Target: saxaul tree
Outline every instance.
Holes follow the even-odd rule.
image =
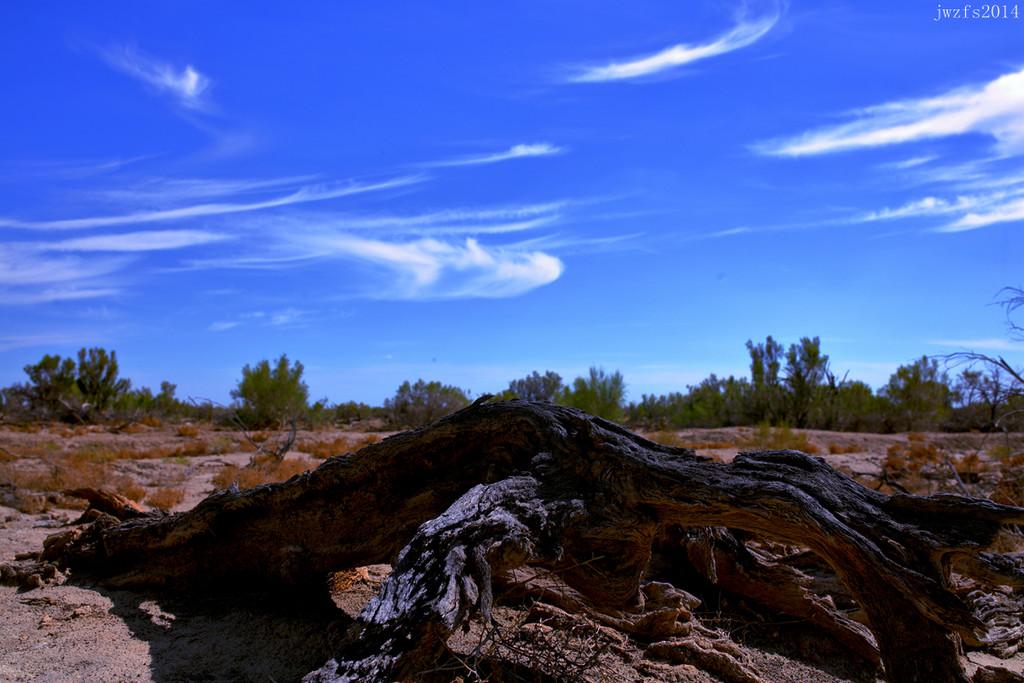
[[[1024,397],[1024,367],[1015,365],[1002,355],[984,353],[972,350],[950,354],[944,357],[947,362],[954,365],[966,365],[969,369],[980,366],[990,370],[994,379],[1000,383],[997,387],[988,387],[988,394],[1001,396],[1003,404],[1020,397]],[[1004,309],[1008,336],[1011,341],[1024,343],[1024,327],[1016,321],[1015,316],[1024,306],[1024,289],[1017,287],[1007,287],[1000,291],[999,303]],[[992,421],[996,426],[1007,428],[1000,422],[1010,419],[1017,423],[1024,423],[1024,410],[1018,409]]]
[[[817,459],[794,451],[745,453],[728,464],[700,458],[693,451],[658,445],[607,421],[568,407],[520,401],[489,402],[486,397],[424,428],[400,434],[280,484],[216,493],[185,514],[138,516],[125,522],[103,513],[91,524],[51,537],[37,555],[0,568],[2,579],[31,588],[66,574],[109,586],[193,594],[207,589],[248,599],[254,589],[322,601],[329,573],[368,564],[391,563],[394,571],[362,612],[349,638],[307,682],[414,680],[446,657],[448,636],[473,618],[490,621],[495,603],[514,586],[540,595],[644,642],[648,656],[697,663],[730,681],[759,681],[732,650],[699,626],[687,582],[695,574],[778,615],[806,621],[866,662],[881,663],[889,681],[967,682],[961,647],[1017,647],[1024,631],[1013,597],[1024,585],[1020,561],[993,550],[1003,528],[1024,523],[1024,509],[958,496],[887,495],[867,489]],[[826,596],[815,594],[811,576],[765,551],[757,539],[772,539],[808,549],[866,616],[862,624]],[[521,577],[546,577],[548,590]]]

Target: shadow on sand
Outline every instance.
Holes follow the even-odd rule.
[[[327,600],[269,598],[265,595],[233,596],[229,599],[206,596],[192,599],[179,595],[146,594],[87,586],[112,600],[111,613],[123,620],[135,637],[148,643],[151,657],[151,676],[158,683],[193,681],[252,681],[285,683],[300,680],[303,675],[318,668],[336,652],[352,619]]]

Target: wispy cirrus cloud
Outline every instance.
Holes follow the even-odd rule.
[[[571,83],[593,83],[636,79],[672,70],[691,63],[728,53],[752,45],[768,33],[778,22],[781,15],[778,12],[755,19],[741,18],[731,30],[709,42],[697,44],[677,44],[650,55],[631,58],[602,65],[591,65],[573,69],[564,80]]]
[[[45,243],[32,243],[28,248],[41,251],[105,252],[139,252],[173,250],[202,245],[233,239],[230,235],[197,230],[165,230],[163,231],[145,231],[116,234],[91,236]]]
[[[212,83],[210,79],[190,64],[179,67],[145,54],[132,46],[115,46],[100,52],[107,63],[116,69],[145,83],[156,91],[171,96],[178,104],[189,109],[198,110],[206,109],[208,105],[205,96]]]
[[[970,134],[986,136],[995,142],[994,152],[988,149],[983,157],[962,159],[953,163],[937,163],[937,155],[915,156],[874,166],[875,170],[888,172],[887,182],[898,188],[923,187],[928,194],[905,198],[900,204],[862,212],[843,218],[819,221],[818,226],[934,218],[925,230],[937,233],[957,233],[1005,223],[1024,221],[1024,175],[1020,174],[1018,157],[1024,153],[1024,69],[999,76],[988,82],[953,89],[933,97],[895,101],[855,110],[847,123],[811,130],[797,135],[759,143],[752,148],[763,154],[788,157],[814,156],[858,149],[883,147]]]
[[[24,180],[28,178],[40,178],[66,180],[73,180],[117,172],[125,168],[154,158],[159,155],[140,155],[135,157],[106,159],[56,160],[43,161],[35,160],[9,161],[0,161],[0,179],[13,179]]]
[[[127,264],[126,259],[120,257],[84,258],[77,256],[38,256],[19,248],[8,245],[0,245],[0,286],[41,285],[56,283],[81,282],[108,275],[120,269]]]
[[[8,290],[0,287],[0,305],[19,306],[24,306],[60,302],[107,298],[120,294],[122,289],[114,287],[84,287],[68,286],[66,287],[48,287],[43,289],[25,290]]]
[[[152,177],[110,188],[97,189],[81,193],[83,197],[131,205],[143,204],[164,206],[184,202],[230,196],[237,196],[285,188],[296,188],[313,183],[320,178],[316,174],[272,178],[178,178]]]
[[[250,218],[248,224],[253,229],[276,233],[335,232],[374,232],[408,236],[495,235],[533,230],[554,224],[561,220],[563,212],[572,206],[572,202],[561,200],[549,202],[481,208],[456,208],[405,214],[369,214],[326,212],[311,212]]]
[[[370,192],[399,188],[423,181],[424,176],[406,176],[373,183],[362,183],[326,184],[305,186],[289,194],[259,201],[230,203],[226,202],[197,204],[189,206],[149,211],[141,211],[118,215],[96,216],[66,219],[34,221],[6,218],[0,218],[0,228],[8,228],[30,230],[75,230],[149,223],[228,214],[251,212],[292,205],[321,201]]]
[[[995,205],[987,210],[967,213],[957,220],[947,225],[939,227],[936,231],[949,233],[973,230],[1001,223],[1024,221],[1024,197]]]
[[[215,332],[224,332],[236,328],[241,325],[241,321],[215,321],[208,326],[208,331]]]
[[[252,249],[185,261],[183,268],[188,270],[227,269],[285,270],[338,259],[366,265],[378,273],[356,295],[370,298],[395,299],[493,298],[515,296],[558,280],[565,268],[561,260],[546,248],[510,243],[485,243],[480,239],[485,236],[499,241],[507,235],[554,225],[574,203],[570,199],[529,204],[434,210],[408,214],[352,214],[323,211],[247,216],[241,228],[244,233],[263,236]]]
[[[960,211],[972,203],[968,198],[962,197],[955,201],[951,201],[932,196],[928,196],[923,198],[910,201],[896,207],[889,207],[865,213],[854,222],[869,222],[891,220],[924,216],[944,215]]]
[[[0,336],[0,351],[7,351],[20,348],[49,347],[60,345],[71,345],[80,343],[81,336],[64,333],[42,334],[10,335]]]
[[[866,108],[852,113],[852,120],[847,123],[806,132],[796,136],[769,141],[755,145],[755,149],[763,154],[794,157],[824,154],[862,148],[885,146],[970,133],[986,135],[994,139],[1001,154],[1024,154],[1024,69],[1001,76],[985,84],[955,89],[934,97],[896,101]]]
[[[541,143],[517,144],[506,150],[493,153],[465,156],[440,161],[426,162],[420,166],[428,168],[470,166],[492,164],[517,159],[558,155],[565,153],[566,149],[546,142]]]
[[[131,259],[120,256],[108,256],[85,258],[75,255],[58,255],[40,254],[19,245],[0,245],[0,305],[27,305],[57,301],[98,298],[116,295],[120,290],[115,281],[116,274],[131,263]]]
[[[285,269],[331,260],[343,260],[365,264],[380,270],[380,275],[357,294],[364,297],[380,299],[407,299],[491,298],[512,297],[554,282],[564,272],[564,264],[557,256],[541,249],[519,244],[485,244],[473,237],[460,240],[433,237],[409,238],[394,235],[372,238],[345,232],[312,230],[304,232],[290,232],[283,241],[265,245],[261,252],[193,260],[188,264],[188,269]]]
[[[290,307],[275,311],[252,311],[238,315],[233,319],[216,321],[210,324],[207,329],[212,332],[224,332],[248,325],[256,325],[260,327],[269,327],[284,328],[300,326],[304,324],[312,311]]]
[[[945,339],[931,340],[927,343],[931,345],[950,348],[957,348],[975,350],[1005,352],[1020,352],[1024,351],[1024,343],[1016,342],[1000,338],[981,338],[977,339]]]
[[[868,212],[848,221],[854,223],[959,215],[951,221],[932,228],[936,232],[951,233],[977,229],[1000,223],[1024,220],[1024,179],[1014,185],[1009,183],[1002,189],[990,192],[958,194],[947,199],[931,195],[918,199],[911,200],[901,205]]]
[[[891,169],[902,170],[919,167],[930,163],[936,160],[938,156],[919,156],[886,163],[881,165],[882,168]]]
[[[392,271],[397,277],[391,289],[373,295],[382,298],[417,299],[463,298],[497,298],[515,296],[557,280],[564,271],[564,264],[556,256],[540,251],[529,251],[482,245],[478,240],[470,238],[461,243],[426,238],[412,241],[388,241],[341,235],[333,237],[312,238],[310,246],[321,251],[382,266]]]

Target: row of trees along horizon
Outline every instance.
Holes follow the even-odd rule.
[[[805,337],[786,348],[770,336],[762,343],[746,342],[750,358],[750,377],[712,375],[683,391],[659,395],[643,395],[639,401],[627,402],[624,375],[594,367],[567,385],[556,371],[536,372],[512,381],[496,398],[547,401],[576,408],[642,430],[768,425],[844,431],[890,432],[940,430],[950,431],[1020,429],[1024,422],[1024,386],[1020,371],[1000,359],[965,353],[943,359],[923,357],[898,368],[877,392],[861,381],[835,375],[817,337]],[[133,421],[143,418],[199,420],[254,429],[274,428],[294,420],[309,428],[336,426],[387,430],[421,426],[470,404],[471,392],[436,381],[405,382],[379,407],[353,401],[332,404],[326,398],[310,403],[303,365],[285,356],[244,366],[229,406],[177,397],[175,384],[164,380],[156,393],[148,387],[133,388],[130,380],[120,377],[116,353],[100,348],[82,348],[75,359],[49,355],[24,368],[28,381],[0,389],[0,414],[4,422],[46,421],[87,422]],[[951,378],[947,366],[960,372]]]

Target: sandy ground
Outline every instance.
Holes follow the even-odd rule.
[[[387,574],[386,565],[364,569],[351,585],[333,595],[335,604],[322,606],[269,604],[264,596],[229,602],[206,598],[155,596],[72,583],[24,592],[0,585],[0,681],[152,681],[158,683],[185,681],[295,681],[327,660],[354,616]],[[133,434],[110,434],[100,430],[71,432],[61,427],[33,433],[0,430],[0,454],[7,472],[41,471],[80,448],[145,451],[201,441],[211,454],[107,461],[109,475],[132,480],[148,493],[169,485],[182,490],[184,498],[173,510],[187,510],[215,489],[213,479],[225,466],[242,466],[252,457],[233,434],[208,431],[184,438],[171,429],[155,428]],[[804,639],[796,641],[772,626],[752,630],[735,628],[731,638],[742,645],[750,667],[767,681],[874,681],[873,677]],[[908,441],[906,435],[873,435],[806,432],[825,460],[867,482],[878,479],[888,446]],[[46,536],[66,528],[82,511],[60,507],[60,498],[46,510],[29,514],[0,504],[0,562],[12,560],[17,553],[38,550]],[[640,649],[629,643],[604,655],[601,666],[587,677],[593,680],[714,682],[715,677],[691,667],[644,660]],[[724,460],[733,458],[754,430],[730,429],[679,431],[673,439],[697,445],[700,453]],[[992,441],[981,435],[937,435],[924,435],[955,458],[983,449]],[[300,434],[298,443],[356,443],[365,435],[340,432]],[[1024,656],[1000,661],[975,652],[972,660],[1024,672]],[[451,644],[468,652],[480,638],[479,624],[453,639]],[[501,608],[497,617],[512,625],[524,616],[514,608]],[[296,450],[287,457],[301,460],[308,456]],[[829,454],[830,448],[850,453]]]

